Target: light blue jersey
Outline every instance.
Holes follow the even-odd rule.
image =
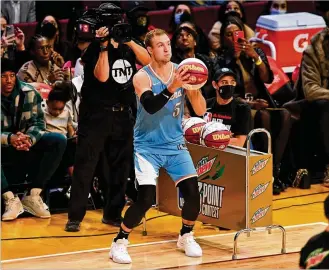
[[[181,150],[185,142],[184,141],[182,126],[182,122],[184,110],[185,91],[180,87],[172,96],[165,106],[159,111],[152,115],[146,112],[138,98],[137,101],[137,117],[134,132],[134,144],[135,150],[139,153],[145,153],[167,155],[173,155],[177,154],[177,150]],[[141,69],[146,72],[150,80],[151,88],[154,94],[158,94],[164,90],[172,81],[174,74],[174,69],[178,66],[174,63],[170,78],[168,82],[164,82],[157,76],[149,64]]]

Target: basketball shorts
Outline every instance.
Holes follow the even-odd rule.
[[[160,168],[164,168],[168,174],[172,179],[174,181],[176,186],[180,182],[186,179],[197,176],[197,175],[190,153],[186,150],[179,150],[176,155],[167,155],[151,154],[139,153],[135,151],[134,155],[135,165],[135,171],[136,179],[139,185],[156,185],[156,181],[159,175]]]

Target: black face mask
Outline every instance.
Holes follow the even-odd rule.
[[[50,39],[54,37],[57,31],[56,27],[51,23],[49,22],[47,22],[43,24],[41,28],[41,35],[47,37],[45,38],[50,38]]]
[[[218,92],[221,98],[226,100],[231,98],[233,96],[235,88],[235,86],[231,85],[226,85],[219,87]]]

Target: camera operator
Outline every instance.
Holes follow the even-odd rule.
[[[79,109],[78,142],[76,152],[68,218],[65,231],[75,232],[80,230],[80,224],[85,215],[91,183],[99,157],[102,151],[106,152],[110,168],[111,188],[104,211],[103,220],[121,217],[121,212],[125,204],[125,189],[133,153],[133,128],[134,122],[130,107],[135,100],[135,96],[132,81],[133,76],[136,72],[136,59],[145,66],[151,61],[147,50],[131,39],[131,32],[128,24],[122,24],[123,13],[122,9],[110,3],[104,3],[98,7],[102,25],[96,32],[96,40],[91,43],[82,58],[84,65],[84,80],[81,92],[82,97]]]

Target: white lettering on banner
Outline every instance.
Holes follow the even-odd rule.
[[[293,42],[293,46],[295,51],[299,53],[303,53],[303,52],[307,47],[308,46],[309,34],[305,33],[307,34],[300,34],[296,36]]]
[[[209,184],[202,182],[198,182],[198,186],[200,195],[200,214],[201,214],[208,217],[219,219],[219,212],[220,208],[222,208],[223,197],[223,193],[225,189],[225,188],[220,186]],[[177,188],[179,196],[178,199],[179,209],[182,209],[184,204],[184,200],[181,195],[178,188]]]
[[[111,69],[112,76],[115,81],[120,84],[124,84],[128,82],[132,76],[133,74],[133,69],[131,64],[126,60],[122,59],[119,59],[115,61]]]

